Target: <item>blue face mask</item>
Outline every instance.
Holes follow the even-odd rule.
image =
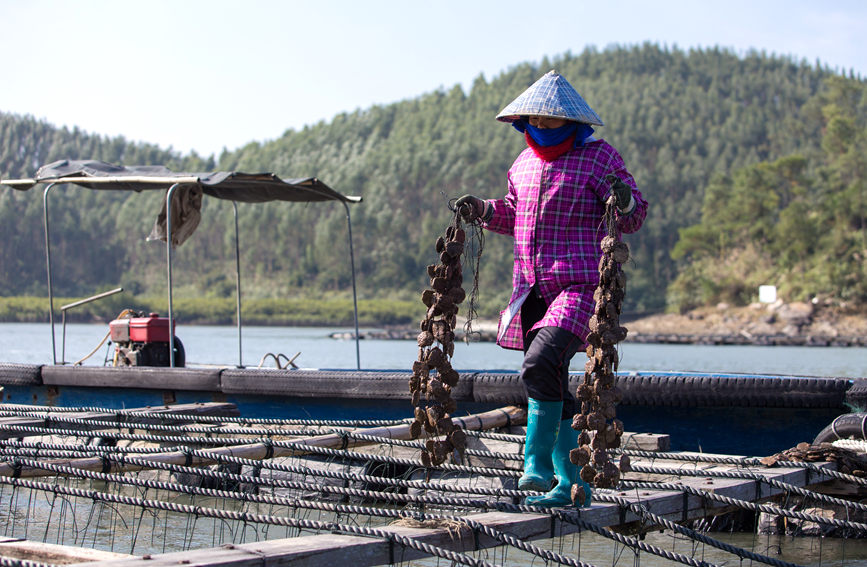
[[[538,144],[542,146],[549,146],[556,145],[561,143],[574,134],[576,135],[576,146],[582,145],[584,140],[594,132],[593,128],[586,124],[574,122],[570,122],[558,128],[537,128],[532,126],[525,119],[518,119],[511,124],[520,132],[528,132],[533,140]]]

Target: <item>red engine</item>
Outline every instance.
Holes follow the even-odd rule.
[[[173,345],[174,351],[174,367],[183,367],[185,363],[185,355],[182,343],[169,329],[169,318],[161,317],[156,313],[151,313],[146,317],[136,313],[131,313],[136,316],[125,318],[120,318],[110,322],[110,338],[115,345],[114,366],[162,366],[166,367],[170,365],[170,357],[169,344]]]

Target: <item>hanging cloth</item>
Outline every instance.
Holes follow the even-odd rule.
[[[179,246],[191,236],[196,229],[201,219],[201,209],[203,193],[201,186],[194,184],[178,186],[172,194],[171,212],[172,248]],[[151,232],[147,237],[146,241],[159,240],[165,242],[167,238],[167,230],[166,221],[167,215],[165,197],[162,201],[162,206]]]

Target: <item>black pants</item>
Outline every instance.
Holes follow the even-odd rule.
[[[543,318],[547,310],[547,305],[533,288],[521,308],[521,320],[524,339],[524,358],[521,375],[529,397],[537,400],[550,402],[563,401],[562,419],[571,419],[578,409],[575,398],[570,391],[568,370],[571,359],[583,345],[583,341],[576,335],[559,327],[544,327],[530,331],[534,324]]]

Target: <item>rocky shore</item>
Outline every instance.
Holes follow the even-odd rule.
[[[659,314],[636,318],[622,317],[621,322],[628,330],[626,342],[684,344],[830,346],[867,347],[867,315],[842,307],[802,302],[785,303],[779,300],[771,304],[756,303],[741,308],[726,304],[696,309],[683,314]],[[363,332],[362,339],[415,339],[419,332],[413,328],[398,328]],[[475,339],[481,341],[495,341],[497,321],[479,320],[472,323]],[[352,338],[350,333],[334,333],[333,338]],[[463,340],[463,322],[459,322],[456,332]]]
[[[867,315],[842,307],[802,302],[785,303],[779,301],[769,304],[755,303],[745,307],[735,307],[725,304],[697,309],[683,314],[661,314],[623,322],[629,330],[627,341],[649,343],[720,344],[783,345],[806,346],[867,346]]]

